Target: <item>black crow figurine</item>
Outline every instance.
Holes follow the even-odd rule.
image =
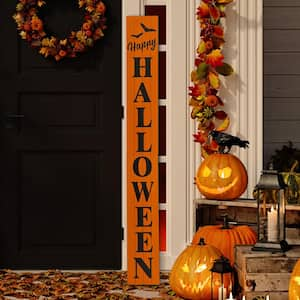
[[[209,134],[216,143],[218,144],[220,153],[229,153],[233,145],[237,145],[237,146],[245,148],[248,147],[249,141],[243,140],[235,136],[223,132],[215,131],[217,130],[212,130]]]

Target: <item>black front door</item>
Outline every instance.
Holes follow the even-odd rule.
[[[121,269],[121,100],[121,0],[103,0],[107,7],[107,29],[104,37],[86,52],[73,59],[67,59],[56,62],[52,59],[46,59],[19,37],[13,17],[17,1],[9,0],[0,0],[0,85],[1,89],[0,104],[0,268],[76,268]],[[48,0],[42,11],[47,30],[61,38],[80,27],[82,23],[82,12],[75,0]]]

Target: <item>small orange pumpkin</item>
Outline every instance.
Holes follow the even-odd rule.
[[[222,254],[230,260],[231,265],[235,264],[234,263],[234,249],[235,245],[251,245],[256,243],[257,239],[256,233],[248,226],[244,225],[238,226],[234,226],[230,227],[227,220],[227,217],[225,216],[223,225],[211,225],[200,227],[195,234],[192,241],[192,244],[197,245],[200,239],[204,238],[208,244],[212,245],[222,252]]]
[[[185,298],[186,299],[193,299],[204,300],[211,299],[211,280],[212,278],[210,269],[211,269],[215,260],[220,258],[222,254],[218,249],[213,246],[204,244],[204,239],[200,239],[200,243],[190,245],[179,255],[174,264],[171,271],[169,280],[171,288],[177,295]],[[221,279],[220,274],[214,274],[213,279],[213,297],[215,300],[218,296],[218,289],[221,284]],[[230,275],[224,274],[223,280],[224,286],[229,286],[230,282]]]
[[[299,300],[300,290],[300,258],[295,265],[292,272],[289,283],[289,300]]]
[[[247,186],[248,180],[247,172],[242,162],[235,156],[231,154],[216,153],[207,156],[203,161],[198,169],[196,179],[196,183],[199,190],[206,198],[211,199],[217,199],[230,200],[235,199],[242,195],[245,190]]]

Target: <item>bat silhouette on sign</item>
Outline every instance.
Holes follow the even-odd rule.
[[[157,31],[155,29],[147,27],[145,24],[141,23],[140,24],[142,28],[143,28],[144,32],[150,32]]]
[[[143,35],[143,32],[136,34],[131,34],[132,37],[137,38],[138,38]]]
[[[131,34],[132,37],[137,38],[141,37],[144,33],[157,31],[155,29],[147,27],[144,23],[140,23],[140,25],[142,28],[144,32],[142,32],[135,34]]]

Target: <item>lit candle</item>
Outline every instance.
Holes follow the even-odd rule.
[[[246,300],[245,294],[244,296],[243,294],[242,300]]]
[[[266,300],[270,300],[270,299],[269,295],[266,295]]]
[[[235,300],[235,297],[234,299],[231,291],[230,294],[229,298],[225,299],[228,300]]]
[[[223,284],[220,288],[219,286],[218,293],[218,300],[225,300],[227,296],[227,292],[226,294],[227,291],[225,287],[224,286]]]
[[[277,240],[277,229],[278,231],[277,224],[277,213],[276,209],[272,206],[270,211],[267,212],[267,217],[268,221],[267,225],[268,233],[268,241],[272,242],[276,242]]]

